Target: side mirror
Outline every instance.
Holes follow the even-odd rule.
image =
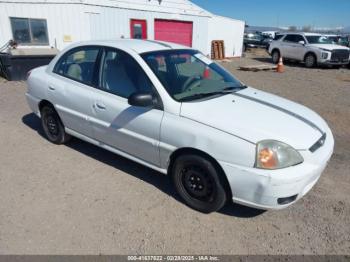
[[[142,107],[150,107],[154,105],[154,99],[152,94],[148,93],[134,92],[136,93],[131,94],[128,100],[129,105],[133,106]]]
[[[299,41],[299,44],[304,45],[305,45],[305,41]]]

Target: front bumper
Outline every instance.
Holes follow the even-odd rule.
[[[334,146],[334,139],[330,130],[328,131],[326,143],[314,153],[307,151],[300,151],[304,159],[303,163],[299,165],[279,170],[266,170],[244,167],[222,162],[220,163],[228,179],[233,196],[233,201],[243,205],[266,210],[271,209],[282,209],[289,206],[299,200],[309,192],[318,181],[332,155]]]
[[[324,65],[345,65],[349,64],[350,60],[339,61],[325,60],[321,60],[320,59],[319,64]]]

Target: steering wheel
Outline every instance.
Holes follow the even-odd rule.
[[[183,92],[185,92],[189,90],[194,84],[201,81],[200,77],[196,76],[191,76],[193,77],[188,78],[183,85]]]

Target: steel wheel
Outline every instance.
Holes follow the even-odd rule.
[[[212,162],[204,157],[196,155],[184,155],[178,157],[173,165],[171,172],[174,185],[177,191],[187,205],[201,212],[206,213],[214,212],[222,208],[226,202],[227,196],[224,187],[224,183],[222,179],[220,179],[222,174],[216,169]]]
[[[56,144],[61,144],[65,143],[70,139],[69,135],[65,133],[64,127],[56,111],[50,106],[44,106],[41,110],[41,112],[42,126],[45,134],[49,141]]]
[[[212,201],[215,193],[215,188],[213,178],[207,174],[205,170],[203,170],[198,166],[187,166],[181,171],[182,175],[182,181],[186,190],[188,194],[197,199],[203,201]]]

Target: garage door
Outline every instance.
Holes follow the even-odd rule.
[[[193,24],[192,22],[188,22],[171,20],[164,20],[156,19],[155,22],[155,40],[164,41],[180,44],[187,46],[192,47],[192,42]]]

